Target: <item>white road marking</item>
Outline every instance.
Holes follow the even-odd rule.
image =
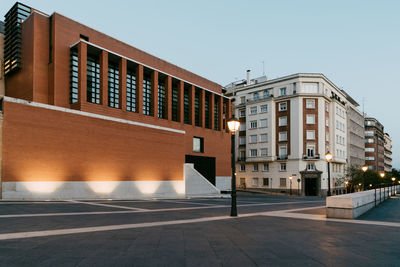
[[[190,210],[205,209],[226,208],[231,206],[229,205],[216,205],[214,206],[187,207],[176,208],[156,209],[147,209],[129,208],[129,211],[110,211],[88,212],[80,212],[58,213],[46,213],[24,214],[8,214],[0,215],[0,219],[3,218],[13,218],[34,217],[38,217],[61,216],[68,216],[91,215],[100,215],[117,214],[140,213],[144,213],[178,211]],[[288,202],[272,203],[268,203],[250,204],[236,205],[239,207],[244,206],[248,207],[255,206],[261,206],[259,205],[267,206],[282,205],[296,203],[302,204],[307,203],[318,203],[316,202],[305,201],[303,202]],[[125,207],[123,206],[119,206],[103,204],[109,206],[117,207]],[[69,203],[82,203],[80,202],[72,201]],[[88,202],[81,202],[85,204],[88,204]],[[90,202],[93,204],[98,204],[94,203]]]
[[[164,200],[160,201],[163,202],[171,203],[186,204],[201,205],[208,206],[212,206],[216,204],[204,203],[195,202],[187,201],[180,201]]]
[[[318,215],[295,213],[287,212],[290,211],[312,209],[320,208],[324,206],[317,207],[303,208],[279,211],[261,212],[242,214],[238,217],[223,216],[207,217],[192,219],[175,220],[171,221],[155,222],[129,224],[102,226],[92,227],[74,228],[55,230],[50,230],[12,233],[0,234],[0,240],[6,240],[26,238],[42,237],[62,235],[77,234],[95,232],[132,229],[150,227],[151,227],[186,224],[208,222],[242,218],[246,217],[263,216],[282,217],[313,220],[337,222],[359,224],[379,226],[400,227],[400,223],[387,222],[354,220],[336,219],[327,218],[323,215]]]
[[[104,204],[100,203],[90,202],[85,202],[73,200],[67,200],[70,202],[80,204],[84,204],[96,206],[109,207],[113,208],[124,209],[138,211],[146,211],[149,209],[143,209],[139,208],[129,207],[117,205]]]

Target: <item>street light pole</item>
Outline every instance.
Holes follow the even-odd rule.
[[[239,129],[240,125],[240,124],[239,120],[234,117],[232,117],[227,121],[229,131],[231,132],[231,165],[232,169],[231,190],[231,209],[230,216],[234,217],[237,216],[237,203],[236,196],[237,198],[236,191],[236,176],[235,155],[235,132]]]
[[[325,154],[325,158],[327,162],[328,179],[328,189],[327,196],[331,196],[330,178],[330,161],[331,161],[333,157],[332,153],[329,152],[329,151]]]
[[[290,183],[290,195],[292,195],[292,176],[289,177]]]
[[[363,191],[367,190],[366,189],[366,179],[365,174],[368,169],[368,166],[365,165],[361,168],[363,172]]]

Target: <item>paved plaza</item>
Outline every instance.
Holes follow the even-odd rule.
[[[4,201],[0,202],[0,266],[400,266],[399,242],[400,234],[400,199],[395,197],[367,213],[357,220],[327,219],[325,215],[325,200],[320,198],[310,198],[275,196],[241,193],[238,198],[238,218],[229,217],[230,199],[141,200],[120,201],[116,200],[80,201],[48,201],[38,202]]]

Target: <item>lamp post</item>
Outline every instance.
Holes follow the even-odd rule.
[[[365,166],[361,166],[363,167],[361,168],[363,172],[363,191],[367,190],[366,189],[366,178],[365,174],[368,169],[368,166],[364,165]]]
[[[328,178],[328,189],[327,196],[331,196],[330,178],[330,161],[331,161],[333,157],[332,153],[331,153],[328,151],[325,155],[325,159],[327,162]]]
[[[395,190],[393,190],[394,188],[394,183],[396,178],[394,177],[392,177],[392,189],[393,187],[392,191],[392,195],[394,195],[395,191],[394,193]]]
[[[380,174],[379,174],[383,180],[384,176],[385,178],[385,173],[384,172],[380,172]],[[385,198],[385,187],[384,189],[384,200]],[[382,182],[381,185],[383,184]],[[380,190],[381,192],[381,189]]]
[[[236,176],[235,155],[235,132],[239,130],[240,124],[239,120],[234,117],[231,117],[227,122],[229,131],[231,132],[231,165],[232,169],[231,190],[231,211],[230,216],[237,216],[236,192]]]
[[[350,182],[346,181],[345,183],[346,187],[346,195],[348,192],[348,183]]]
[[[290,195],[292,195],[292,176],[289,176],[290,188]]]

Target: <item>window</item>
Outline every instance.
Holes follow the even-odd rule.
[[[282,102],[280,103],[279,104],[279,111],[286,111],[287,109],[287,103],[286,102]]]
[[[267,119],[263,119],[261,120],[260,121],[260,127],[267,127]]]
[[[307,130],[306,134],[307,140],[315,140],[315,130]]]
[[[286,95],[286,87],[282,88],[280,88],[280,96]]]
[[[242,110],[240,110],[239,113],[239,117],[245,117],[246,115],[246,110],[244,109]]]
[[[286,158],[287,156],[287,147],[285,146],[280,146],[279,149],[279,157],[282,158]]]
[[[307,170],[310,171],[314,171],[315,169],[315,165],[312,163],[308,163],[306,167]]]
[[[100,70],[99,57],[97,56],[89,55],[88,53],[87,58],[87,102],[98,104],[100,104]]]
[[[329,103],[327,102],[325,102],[325,111],[328,112],[329,112]]]
[[[70,54],[70,103],[72,104],[78,102],[78,53],[77,49],[71,49]],[[0,80],[2,75],[1,73],[1,69],[0,70]],[[1,65],[1,61],[0,62]]]
[[[252,181],[252,186],[258,186],[258,178],[253,178]]]
[[[287,141],[287,132],[279,132],[279,141]]]
[[[369,139],[365,139],[365,143],[374,143],[375,142],[373,138],[367,138]]]
[[[263,171],[269,171],[269,164],[268,163],[264,163],[263,166]]]
[[[329,126],[329,118],[326,118],[325,122],[326,120],[326,124],[325,124],[328,128]]]
[[[262,150],[261,148],[261,156],[267,156],[268,154],[268,149],[267,148],[263,148]]]
[[[279,126],[286,126],[287,124],[287,117],[285,116],[283,117],[279,117]]]
[[[220,130],[219,127],[219,102],[217,96],[218,95],[214,95],[215,99],[214,108],[214,130]]]
[[[307,114],[306,117],[306,124],[315,124],[315,115],[313,114]]]
[[[242,131],[245,131],[246,129],[246,123],[244,122],[243,121],[240,125],[240,129],[238,130]]]
[[[260,107],[260,111],[263,112],[267,112],[268,110],[268,105],[263,105]]]
[[[286,171],[286,163],[281,163],[280,166],[280,171]]]
[[[257,121],[251,121],[250,124],[250,129],[254,129],[257,128]]]
[[[365,136],[371,137],[374,136],[374,132],[372,131],[365,131]]]
[[[256,143],[257,141],[257,135],[251,135],[250,138],[250,143]]]
[[[152,95],[151,84],[151,76],[150,72],[145,73],[144,71],[143,78],[143,114],[146,115],[151,115],[151,99]]]
[[[251,107],[250,110],[250,114],[257,114],[257,107]]]
[[[136,76],[135,69],[133,68],[129,68],[127,69],[126,84],[127,88],[126,103],[126,107],[127,111],[135,112],[136,110]]]
[[[258,171],[258,164],[253,164],[253,171]]]
[[[315,109],[315,99],[307,99],[306,102],[306,108],[309,109]]]
[[[246,144],[246,140],[245,136],[240,136],[239,139],[239,144],[242,145]]]
[[[260,142],[268,142],[268,135],[266,134],[261,134],[260,137]]]
[[[270,91],[268,90],[264,90],[263,93],[263,98],[266,98],[270,96]]]
[[[365,152],[375,152],[375,148],[365,148]]]
[[[307,156],[308,157],[314,157],[315,155],[315,145],[307,145],[307,150],[306,148]]]
[[[195,126],[200,126],[200,90],[199,88],[195,88],[195,97],[194,102],[195,120]]]
[[[117,63],[109,61],[108,64],[108,105],[109,107],[118,108],[120,107],[119,96],[120,96],[119,83],[119,67]]]
[[[319,84],[317,83],[302,83],[302,92],[305,93],[318,93],[319,88]]]
[[[251,149],[250,152],[250,157],[257,157],[257,149]]]
[[[269,178],[263,178],[263,186],[269,186]]]
[[[245,165],[246,164],[241,164],[240,167],[240,171],[242,171],[242,172],[246,170]]]
[[[293,94],[296,94],[297,90],[297,84],[295,83],[293,83]]]
[[[193,152],[205,153],[204,152],[204,138],[198,137],[193,137]]]
[[[260,99],[259,98],[259,93],[257,92],[256,91],[253,95],[253,99],[256,100]]]
[[[286,182],[287,184],[286,179],[286,178],[280,178],[280,187],[286,187]]]
[[[368,161],[374,161],[375,159],[375,157],[373,156],[369,156],[365,157],[365,160]]]
[[[158,118],[166,118],[166,96],[165,79],[167,78],[160,76],[159,75],[158,86]],[[197,110],[198,112],[198,109]]]
[[[178,81],[174,79],[173,78],[172,85],[172,120],[174,121],[178,121]],[[206,103],[208,104],[208,99],[206,99]],[[207,126],[207,122],[206,120],[206,124]],[[209,107],[207,106],[206,106],[207,108]],[[207,115],[208,111],[206,114]]]
[[[240,97],[240,103],[243,104],[245,103],[245,96],[241,96],[243,97]]]
[[[204,110],[205,124],[205,128],[211,129],[210,117],[210,98],[211,94],[209,92],[203,91],[203,92],[205,95]]]
[[[329,132],[327,132],[326,135],[326,141],[329,142]]]

